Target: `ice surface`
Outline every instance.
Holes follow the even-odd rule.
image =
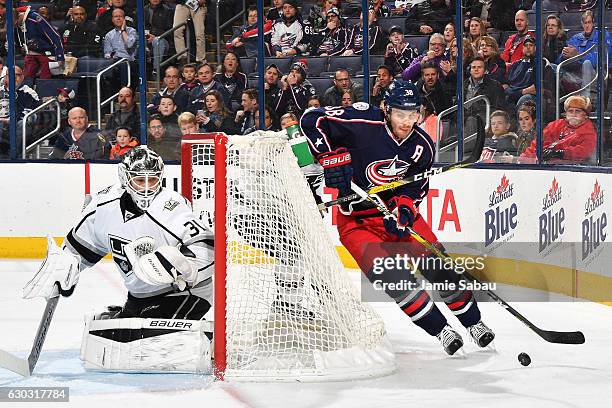
[[[264,408],[304,408],[308,407],[383,408],[419,406],[452,408],[469,407],[539,407],[610,407],[608,388],[612,382],[612,307],[586,302],[559,302],[517,303],[513,305],[537,325],[549,330],[582,330],[586,338],[585,345],[559,345],[546,343],[495,303],[480,303],[484,320],[496,333],[495,350],[480,350],[475,344],[467,342],[464,356],[449,357],[444,354],[439,343],[412,324],[392,303],[379,303],[374,306],[383,316],[398,359],[399,371],[393,375],[373,380],[316,384],[234,384],[214,382],[210,376],[166,374],[114,374],[86,372],[78,358],[84,314],[111,304],[122,304],[126,293],[119,274],[110,262],[83,273],[74,295],[60,301],[33,377],[26,379],[0,368],[0,386],[70,386],[70,403],[57,406],[167,408],[174,404],[192,403],[207,408],[259,407]],[[31,277],[40,262],[0,261],[0,279],[3,291],[0,300],[0,348],[24,356],[28,354],[44,305],[43,300],[24,300],[20,298],[21,288]],[[524,351],[531,356],[532,364],[525,368],[518,363],[517,355]],[[455,328],[461,327],[454,317],[448,318]],[[352,276],[358,283],[359,275],[355,272]]]

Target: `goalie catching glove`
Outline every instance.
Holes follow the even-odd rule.
[[[399,238],[403,238],[410,233],[405,227],[412,227],[416,217],[417,211],[413,200],[406,196],[398,196],[390,200],[389,205],[392,209],[391,213],[395,216],[389,215],[385,216],[383,220],[384,226],[387,232],[396,236]]]
[[[184,290],[189,284],[194,282],[197,276],[197,272],[188,259],[180,252],[178,248],[171,246],[164,246],[154,249],[155,245],[155,240],[151,237],[145,236],[135,240],[125,246],[125,253],[132,266],[134,272],[139,279],[148,284],[153,285],[164,285],[175,284],[180,290]]]
[[[79,258],[67,249],[62,249],[57,245],[52,237],[47,236],[47,256],[37,273],[26,285],[23,290],[23,298],[28,299],[36,297],[43,297],[47,299],[57,296],[55,290],[55,286],[57,285],[59,292],[62,296],[70,296],[73,292],[74,288],[78,281],[80,269],[80,262]]]
[[[324,170],[325,186],[338,189],[340,196],[345,196],[350,194],[351,190],[351,182],[353,174],[353,169],[351,163],[351,155],[346,148],[338,148],[338,149],[318,155],[319,162]]]

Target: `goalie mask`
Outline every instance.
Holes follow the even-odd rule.
[[[130,195],[135,203],[140,209],[145,210],[149,207],[152,201],[161,189],[161,179],[163,174],[164,164],[162,158],[152,150],[143,146],[139,146],[134,148],[126,154],[123,160],[119,165],[119,178],[122,185]]]

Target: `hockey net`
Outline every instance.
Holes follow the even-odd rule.
[[[308,381],[343,380],[387,375],[395,369],[394,355],[386,338],[383,321],[369,305],[363,303],[342,264],[324,225],[309,187],[298,165],[284,132],[257,132],[246,136],[226,136],[222,134],[188,135],[182,140],[182,194],[192,201],[194,211],[203,222],[215,229],[215,325],[214,356],[217,375],[223,378],[257,381]]]

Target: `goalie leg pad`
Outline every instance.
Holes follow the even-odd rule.
[[[211,373],[211,346],[213,326],[212,322],[176,319],[145,319],[139,318],[94,320],[94,314],[86,315],[86,321],[81,348],[81,358],[84,362],[86,369],[104,371],[156,373],[161,372],[192,373]]]

